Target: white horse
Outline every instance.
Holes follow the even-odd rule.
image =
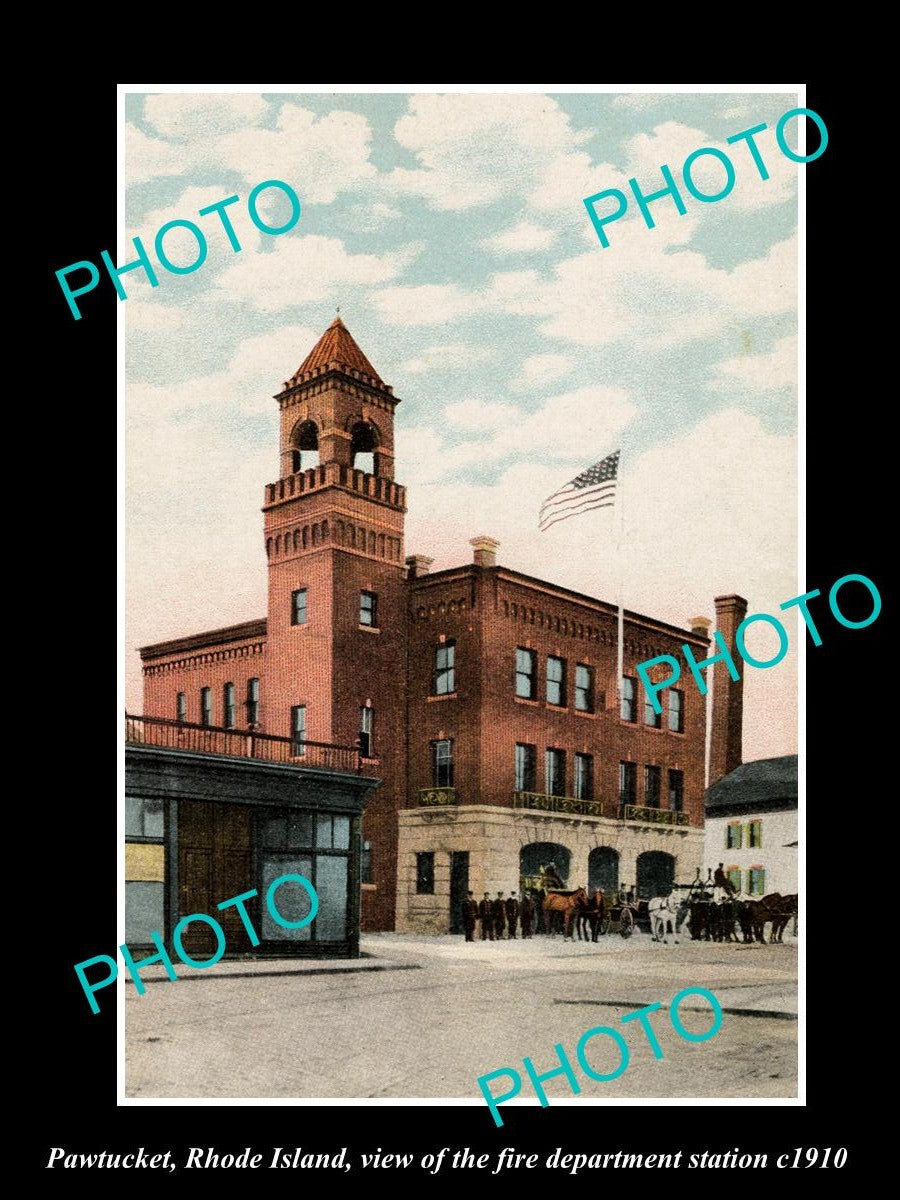
[[[672,896],[653,897],[648,903],[648,912],[653,940],[668,945],[668,934],[672,935],[675,945],[679,942],[678,934],[689,909],[688,903],[675,901]]]

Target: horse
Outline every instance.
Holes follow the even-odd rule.
[[[674,942],[678,945],[680,928],[691,909],[688,901],[673,901],[673,896],[658,896],[649,900],[647,907],[653,940],[668,945],[668,933],[672,934]]]
[[[543,910],[547,918],[548,928],[552,934],[553,915],[556,915],[562,919],[564,940],[570,937],[572,924],[582,910],[587,907],[587,894],[584,886],[572,891],[551,891],[547,893],[543,903]]]
[[[579,911],[576,917],[576,928],[581,939],[588,940],[588,930],[590,930],[590,940],[595,943],[598,939],[600,928],[603,920],[605,904],[602,889],[596,888],[587,902]]]
[[[777,892],[765,896],[760,900],[747,902],[751,913],[754,934],[758,941],[765,943],[765,924],[771,921],[772,927],[769,939],[770,944],[782,941],[784,931],[791,916],[796,915],[798,906],[798,898],[796,894],[783,896]]]

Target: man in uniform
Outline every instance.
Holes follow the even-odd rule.
[[[489,893],[485,892],[483,900],[478,905],[478,915],[481,925],[481,940],[489,939],[494,941],[494,929],[492,903],[489,898]]]
[[[502,892],[497,892],[497,898],[491,903],[494,927],[494,935],[496,940],[503,940],[503,936],[505,923],[505,905]]]
[[[724,871],[724,864],[720,862],[714,874],[714,886],[720,888],[724,889],[729,896],[734,896],[736,890],[734,885]]]
[[[519,917],[520,907],[514,891],[507,900],[505,904],[506,918],[508,929],[508,935],[510,939],[516,939],[516,927]]]
[[[467,899],[463,902],[462,911],[462,917],[466,941],[473,941],[476,920],[479,914],[479,905],[474,899],[474,893],[469,890]]]
[[[534,912],[534,905],[530,895],[527,891],[523,895],[520,906],[520,919],[522,934],[522,938],[530,938],[533,932]]]

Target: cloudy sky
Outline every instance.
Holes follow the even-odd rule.
[[[266,614],[261,505],[264,485],[278,476],[277,393],[333,318],[336,306],[364,352],[398,396],[396,476],[409,489],[406,552],[434,556],[436,570],[470,559],[469,537],[485,532],[499,539],[501,563],[615,601],[614,529],[608,509],[536,533],[539,502],[583,467],[621,446],[626,528],[626,605],[682,626],[695,614],[713,615],[714,595],[739,591],[754,611],[773,612],[797,591],[797,172],[775,144],[774,125],[798,97],[781,94],[342,94],[134,94],[126,97],[126,233],[151,245],[157,228],[175,218],[195,219],[209,235],[208,261],[191,276],[159,272],[159,288],[126,274],[126,494],[127,706],[142,708],[138,645]],[[635,177],[647,194],[664,186],[659,164],[668,163],[677,179],[686,156],[703,145],[727,148],[737,170],[734,192],[717,204],[700,204],[684,190],[686,217],[667,198],[653,205],[658,227],[650,231],[635,208],[608,229],[610,248],[600,248],[582,198]],[[791,654],[771,671],[747,670],[745,758],[795,751],[797,628],[791,620]],[[251,224],[244,201],[256,183],[272,178],[287,181],[302,199],[302,217],[288,234],[269,238]],[[772,177],[762,181],[745,146],[726,147],[726,137],[761,122],[769,126],[756,140]],[[236,193],[242,198],[228,209],[243,249],[235,254],[216,216],[198,218],[198,209]],[[197,245],[176,230],[165,241],[172,260],[191,263]],[[721,169],[709,159],[694,181],[711,194],[721,186]],[[757,625],[749,649],[767,658],[767,631]],[[261,209],[276,223],[283,211],[273,190]]]

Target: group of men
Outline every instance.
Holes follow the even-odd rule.
[[[523,938],[530,938],[534,932],[535,904],[527,893],[523,894],[522,901],[518,900],[514,891],[504,900],[502,892],[498,892],[493,900],[487,891],[480,902],[476,901],[473,892],[469,891],[467,900],[463,904],[463,923],[466,941],[474,941],[476,922],[480,923],[481,940],[496,940],[515,939],[517,924]]]

